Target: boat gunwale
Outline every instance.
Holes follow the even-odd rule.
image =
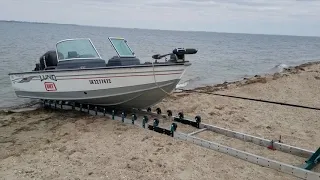
[[[66,72],[73,71],[86,71],[95,70],[112,69],[131,68],[142,68],[147,67],[166,66],[189,66],[192,64],[188,61],[183,61],[185,62],[177,63],[158,63],[142,64],[138,65],[120,66],[110,66],[102,67],[88,68],[78,69],[80,68],[74,69],[60,69],[37,71],[18,72],[10,73],[7,75],[13,75],[30,74],[49,73],[59,72],[63,72],[68,71]]]

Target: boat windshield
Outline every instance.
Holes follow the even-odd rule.
[[[56,48],[58,56],[58,60],[65,60],[80,59],[84,59],[101,58],[99,54],[92,43],[90,39],[72,39],[68,40],[65,40],[61,41],[56,44]]]
[[[127,43],[127,41],[123,38],[109,37],[109,39],[112,45],[116,51],[119,57],[135,57],[134,52],[132,51]]]

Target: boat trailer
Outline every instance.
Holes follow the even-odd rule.
[[[91,105],[60,101],[42,100],[42,106],[54,109],[74,110],[84,112],[91,115],[100,116],[105,116],[110,118],[113,120],[119,120],[124,123],[136,125],[141,128],[146,129],[170,136],[178,139],[190,142],[194,144],[214,150],[258,165],[276,170],[306,180],[320,180],[320,174],[311,170],[320,162],[320,147],[315,152],[282,143],[280,139],[278,141],[270,140],[219,127],[207,124],[201,122],[201,117],[196,115],[195,120],[185,118],[183,113],[179,112],[177,116],[173,116],[172,110],[168,110],[166,115],[162,114],[160,108],[156,108],[156,113],[152,113],[149,107],[147,111],[141,110],[137,110],[137,113],[144,114],[143,119],[138,119],[136,113],[132,113],[131,118],[127,118],[127,115],[125,111],[119,111],[120,113],[116,114],[116,110],[112,109],[112,110],[102,107]],[[247,142],[250,142],[263,147],[273,150],[277,150],[286,153],[305,158],[308,159],[300,166],[295,166],[280,162],[233,148],[193,136],[204,131],[210,131]],[[158,117],[172,117],[174,122],[171,124],[169,129],[159,126],[159,118],[154,118],[152,124],[148,123],[149,121],[148,115]],[[189,125],[198,129],[191,133],[187,134],[177,131],[178,126],[177,123]]]

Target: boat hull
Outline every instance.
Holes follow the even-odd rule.
[[[81,103],[105,106],[115,106],[129,108],[138,108],[142,109],[153,105],[165,98],[177,86],[188,65],[183,65],[157,66],[122,68],[110,68],[83,70],[39,72],[10,74],[12,85],[17,96],[27,98],[54,100],[73,101]]]

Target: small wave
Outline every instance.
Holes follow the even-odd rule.
[[[177,84],[175,89],[177,90],[182,89],[186,87],[194,82],[201,80],[200,79],[200,77],[193,77],[195,78],[191,78],[181,83]]]
[[[284,64],[282,64],[282,63],[277,65],[271,69],[271,72],[275,73],[278,72],[279,73],[283,71],[284,69],[290,67],[288,65]]]
[[[176,89],[180,89],[186,87],[189,83],[187,80],[186,82],[177,84],[176,87]]]

